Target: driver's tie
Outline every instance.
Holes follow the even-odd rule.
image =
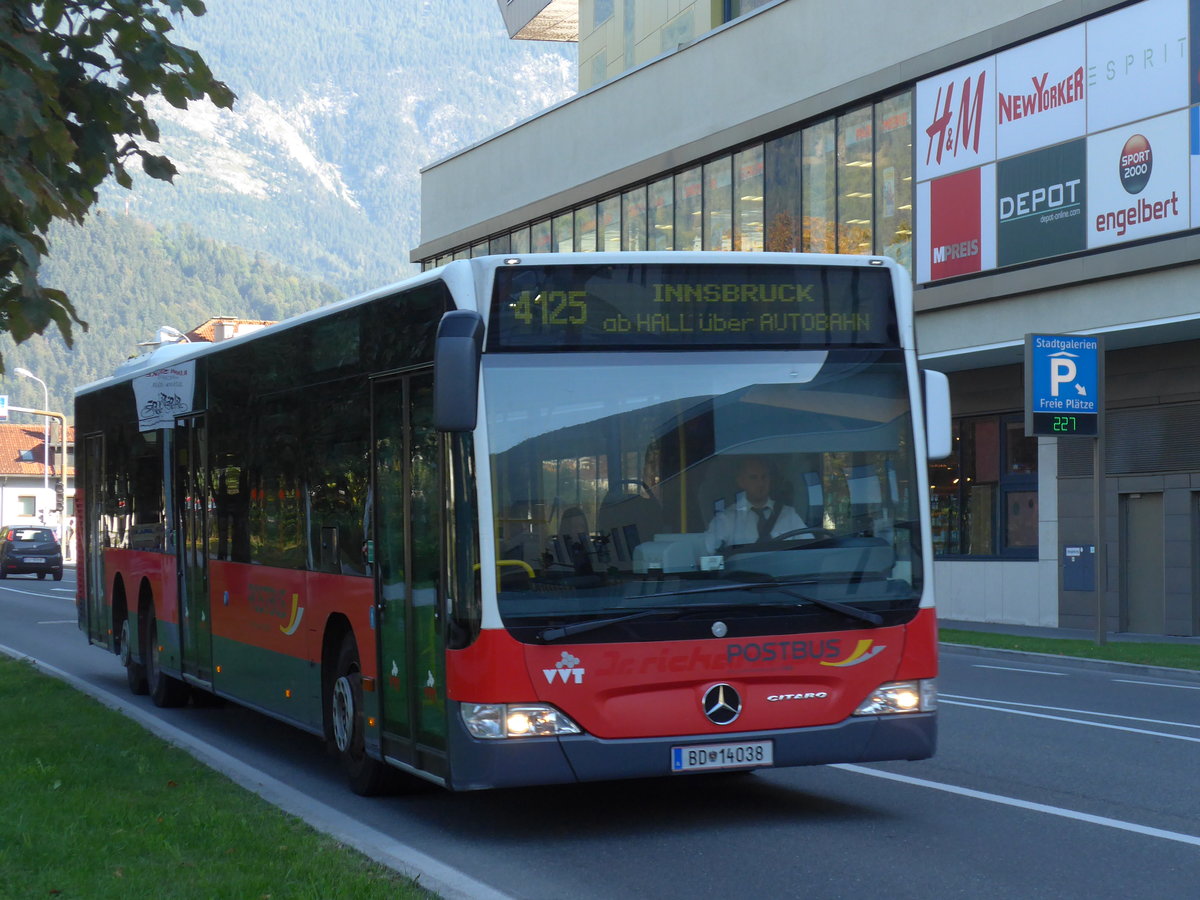
[[[765,507],[759,507],[754,509],[758,517],[758,536],[759,540],[769,540],[771,536],[771,531],[768,519],[769,510]]]

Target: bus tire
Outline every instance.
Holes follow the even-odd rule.
[[[329,714],[335,750],[353,793],[364,796],[372,796],[387,792],[391,782],[391,767],[369,756],[365,750],[360,660],[355,639],[352,633],[347,633],[343,638],[333,673],[333,681],[329,695]]]
[[[148,693],[148,684],[144,665],[135,661],[133,657],[133,647],[130,623],[127,615],[122,621],[120,629],[119,646],[120,659],[126,670],[127,681],[130,692],[135,695],[144,695]]]
[[[146,627],[147,644],[143,649],[148,689],[151,699],[156,706],[162,708],[180,707],[186,703],[189,695],[187,684],[162,672],[159,662],[156,619],[151,615]]]

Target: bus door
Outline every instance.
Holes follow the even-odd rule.
[[[207,487],[207,456],[205,414],[176,418],[174,433],[174,478],[178,536],[177,549],[182,670],[192,680],[211,686],[212,649],[207,566],[206,529],[209,494]]]
[[[106,612],[103,558],[104,536],[102,532],[107,526],[104,507],[104,439],[102,433],[85,436],[83,449],[84,467],[83,497],[85,510],[83,520],[77,523],[77,528],[84,528],[84,540],[83,559],[76,564],[83,566],[85,595],[79,614],[86,618],[86,632],[91,641],[110,645],[112,637],[107,633],[110,615]]]
[[[373,553],[376,584],[376,620],[383,747],[386,756],[434,774],[446,775],[445,749],[446,743],[443,622],[441,614],[443,589],[441,442],[432,424],[433,374],[426,372],[375,380],[372,385]]]

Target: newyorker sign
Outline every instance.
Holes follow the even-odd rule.
[[[917,282],[928,282],[1164,234],[1200,226],[1200,195],[1193,201],[1188,171],[1200,170],[1200,129],[1194,109],[1189,122],[1188,102],[1200,100],[1200,87],[1192,85],[1192,58],[1200,65],[1200,0],[1146,0],[920,82],[916,88],[917,134],[916,158],[918,214],[915,267]]]

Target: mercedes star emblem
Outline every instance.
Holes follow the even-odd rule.
[[[730,724],[737,719],[741,711],[741,699],[737,692],[731,685],[724,683],[713,685],[705,694],[703,700],[703,710],[706,716],[715,724],[724,726]]]

